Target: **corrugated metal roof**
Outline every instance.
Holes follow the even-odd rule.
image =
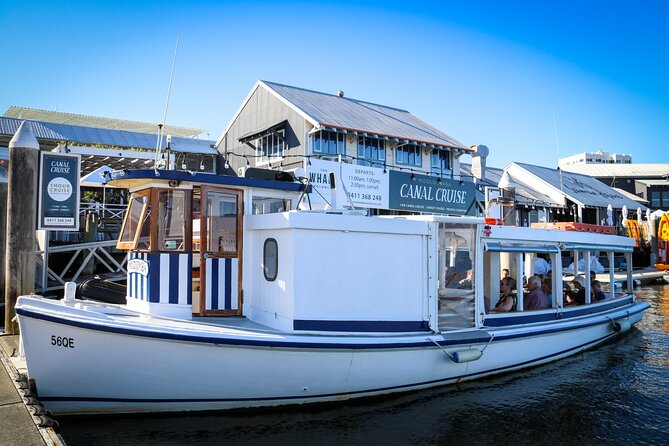
[[[561,166],[561,170],[597,177],[644,177],[655,176],[660,177],[669,175],[669,164],[625,164],[605,163],[603,164],[578,164]]]
[[[119,130],[114,130],[44,122],[30,121],[36,138],[54,141],[66,141],[90,145],[101,145],[125,148],[136,148],[150,150],[155,150],[158,136],[157,135]],[[216,154],[217,152],[212,146],[215,141],[178,137],[171,137],[171,150],[178,152],[182,152],[206,154]],[[14,118],[0,117],[0,134],[11,137],[17,130],[23,120]]]
[[[7,117],[34,121],[81,126],[85,127],[102,128],[114,130],[123,130],[142,133],[153,134],[158,134],[159,130],[157,123],[146,122],[122,119],[86,115],[28,108],[26,107],[10,106],[3,116]],[[204,129],[193,128],[166,124],[163,129],[164,133],[168,133],[175,136],[186,137],[194,137],[204,132]]]
[[[298,109],[322,126],[367,133],[416,142],[420,142],[471,151],[467,146],[418,118],[408,111],[363,101],[266,81],[260,82],[272,90]]]
[[[605,207],[610,204],[615,208],[621,208],[625,205],[630,209],[642,206],[637,202],[619,193],[612,188],[606,185],[600,181],[590,176],[563,171],[561,175],[559,170],[545,167],[521,163],[511,163],[510,166],[515,164],[525,171],[548,184],[564,194],[571,200],[588,206]],[[505,169],[508,170],[509,166]]]
[[[505,177],[503,169],[486,166],[484,185],[493,187],[499,187],[500,183],[503,183],[504,187],[511,187],[515,188],[515,196],[516,202],[523,204],[532,204],[553,207],[563,207],[563,204],[557,202],[547,195],[541,193],[517,181],[510,174]],[[467,176],[471,176],[471,164],[460,163],[461,173]],[[501,181],[504,176],[504,183]]]
[[[639,202],[643,204],[647,204],[648,202],[649,201],[642,198],[623,189],[614,187],[612,189],[629,198],[632,200]]]

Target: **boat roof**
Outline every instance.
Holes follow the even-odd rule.
[[[289,182],[242,177],[185,171],[169,170],[139,169],[134,169],[130,170],[123,170],[111,172],[108,184],[119,187],[131,189],[158,182],[165,182],[174,181],[204,184],[243,187],[251,187],[284,191],[301,192],[304,188],[303,184],[296,182]]]

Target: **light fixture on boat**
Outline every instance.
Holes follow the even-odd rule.
[[[250,165],[250,163],[248,157],[245,155],[246,162],[246,166],[249,167]]]
[[[412,171],[411,176],[411,180],[415,181],[416,179],[416,177],[414,173]]]
[[[441,184],[442,182],[441,177],[437,177],[437,184]]]

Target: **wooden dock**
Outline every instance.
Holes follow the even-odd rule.
[[[663,280],[664,276],[669,276],[667,271],[660,271],[653,267],[636,270],[632,273],[633,281],[638,285],[646,285],[665,281]],[[627,281],[627,276],[625,271],[614,274],[615,283],[621,283],[624,287]],[[596,280],[600,281],[603,284],[609,284],[609,273],[596,274]]]
[[[0,361],[2,365],[0,369],[0,443],[4,446],[65,446],[64,440],[56,432],[53,427],[46,427],[54,421],[40,413],[44,410],[30,393],[27,384],[15,366],[13,359],[18,349],[18,335],[0,334]]]

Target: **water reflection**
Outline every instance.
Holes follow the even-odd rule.
[[[83,419],[61,419],[63,435],[68,445],[98,444],[103,445],[193,445],[219,443],[253,445],[269,445],[414,444],[418,445],[539,443],[544,444],[669,444],[669,380],[666,366],[669,356],[669,285],[640,289],[639,298],[649,302],[651,307],[642,321],[625,336],[592,350],[552,364],[491,379],[381,399],[362,400],[342,405],[201,415]]]

